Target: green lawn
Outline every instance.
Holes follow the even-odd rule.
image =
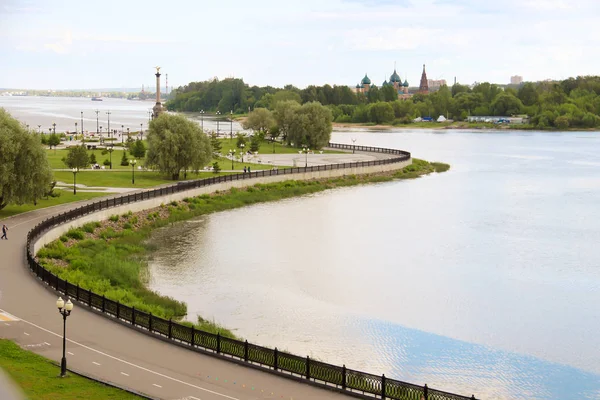
[[[38,200],[37,205],[30,204],[18,205],[11,204],[0,210],[0,219],[10,217],[10,216],[37,209],[78,201],[85,200],[108,195],[110,193],[96,193],[78,192],[77,195],[73,195],[72,191],[66,191],[58,189],[55,189],[56,193],[60,193],[60,197],[49,197],[49,199]]]
[[[262,142],[258,152],[260,154],[273,154],[273,146],[275,149],[275,154],[298,154],[299,149],[294,147],[284,145],[277,141],[274,145],[269,141]],[[235,134],[233,140],[228,137],[221,140],[222,144],[221,154],[227,154],[230,149],[238,150],[236,151],[239,152],[239,148],[236,147],[236,141]],[[329,154],[342,154],[343,152],[339,151],[325,150],[322,152]],[[249,140],[245,148],[247,151],[249,148]]]
[[[77,172],[76,183],[92,187],[126,187],[145,188],[171,182],[163,175],[158,172],[150,171],[135,171],[135,184],[132,184],[132,175],[131,168],[128,170],[115,170],[111,171],[101,170],[90,170]],[[73,173],[68,171],[54,171],[55,180],[69,184],[73,184]]]
[[[62,158],[66,157],[68,150],[65,149],[53,150],[47,150],[47,154],[50,164],[53,169],[60,169],[69,168],[62,162]],[[112,161],[113,169],[130,169],[130,165],[124,166],[120,165],[121,158],[124,150],[115,148],[115,149],[112,153]],[[102,156],[102,150],[88,150],[88,155],[95,154],[97,163],[103,165],[104,160],[110,160],[110,154],[108,153]],[[138,164],[142,165],[144,161],[143,157],[142,159],[138,159]],[[134,158],[127,151],[127,159]]]
[[[64,378],[59,377],[60,367],[44,357],[24,350],[11,341],[0,339],[0,365],[29,399],[51,400],[100,399],[139,399],[141,398],[125,391],[96,382],[75,374],[70,373]]]

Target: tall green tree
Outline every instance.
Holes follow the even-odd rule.
[[[62,160],[68,168],[74,168],[79,169],[87,167],[89,164],[89,156],[85,145],[78,146],[73,146],[69,147],[67,154]]]
[[[0,108],[0,210],[11,203],[20,204],[35,202],[47,193],[53,178],[53,174],[40,138],[37,134],[29,134],[17,120],[12,117],[5,110]]]
[[[222,143],[220,139],[218,137],[217,133],[213,131],[210,135],[210,142],[213,154],[219,154],[221,151],[222,147]]]
[[[380,102],[369,105],[369,113],[370,121],[379,124],[392,122],[394,118],[394,111],[392,105],[388,102]]]
[[[47,140],[49,146],[51,150],[53,146],[56,151],[56,146],[57,146],[61,143],[59,135],[55,133],[51,133],[53,134],[50,134]]]
[[[286,140],[290,130],[291,125],[296,115],[296,111],[300,108],[300,104],[295,101],[284,101],[277,104],[274,111],[274,117],[277,124],[278,130],[283,139]]]
[[[287,137],[287,143],[293,143],[297,147],[306,145],[313,149],[319,149],[327,145],[330,141],[332,129],[332,115],[330,110],[326,107],[317,102],[311,102],[303,105],[295,110],[294,115]]]
[[[275,124],[275,120],[271,111],[265,108],[257,108],[250,112],[247,118],[243,124],[244,129],[251,129],[255,131],[265,132]]]
[[[146,159],[146,165],[167,174],[174,180],[179,179],[181,172],[190,169],[197,172],[202,167],[207,165],[211,159],[212,154],[209,140],[197,124],[180,115],[173,115],[164,113],[150,123],[148,138],[148,151]]]

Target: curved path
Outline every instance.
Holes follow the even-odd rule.
[[[179,347],[151,337],[77,306],[67,321],[67,352],[68,368],[157,399],[245,400],[256,399],[343,399],[349,396],[291,380]],[[26,265],[25,248],[27,232],[48,216],[74,207],[73,203],[18,215],[0,222],[9,225],[8,240],[0,240],[0,337],[14,340],[24,348],[35,352],[59,363],[62,355],[62,317],[58,314],[55,303],[57,296],[42,286],[30,272]]]

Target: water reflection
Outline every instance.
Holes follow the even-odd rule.
[[[451,162],[452,171],[416,180],[348,188],[216,214],[158,231],[154,239],[162,247],[151,264],[152,288],[187,302],[191,320],[198,314],[238,330],[238,334],[251,341],[316,356],[325,360],[457,392],[495,398],[574,398],[594,398],[600,389],[600,290],[600,230],[596,222],[600,216],[597,164],[600,157],[589,150],[589,140],[580,139],[581,133],[559,135],[539,133],[521,134],[455,132],[442,134],[423,132],[337,132],[335,140],[348,143],[358,135],[357,143],[408,149],[421,158]]]

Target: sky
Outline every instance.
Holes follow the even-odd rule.
[[[399,74],[413,86],[418,84],[424,63],[429,78],[469,84],[480,82],[509,83],[511,75],[521,75],[525,80],[564,79],[572,76],[600,74],[600,0],[252,0],[198,0],[192,1],[116,0],[0,0],[0,88],[43,89],[124,88],[147,86],[154,87],[154,66],[160,66],[162,74],[168,74],[170,87],[214,78],[237,77],[252,85],[281,87],[289,83],[301,88],[314,84],[356,85],[366,73],[378,86],[391,75],[395,64]]]

